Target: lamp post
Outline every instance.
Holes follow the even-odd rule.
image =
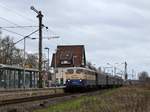
[[[28,38],[29,39],[33,39],[28,36],[27,36],[23,38],[24,40],[24,51],[23,64],[23,87],[25,90],[25,70],[26,66],[25,68],[26,58],[26,39]]]
[[[48,51],[48,68],[47,68],[49,72],[49,48],[48,47],[44,47],[46,48],[44,49]]]

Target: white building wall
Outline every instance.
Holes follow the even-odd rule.
[[[56,75],[53,76],[56,76],[56,80],[57,84],[63,84],[61,83],[65,84],[66,82],[66,78],[65,74],[66,70],[65,68],[57,68],[56,72],[57,70]]]

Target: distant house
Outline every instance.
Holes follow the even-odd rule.
[[[55,54],[53,54],[52,58],[51,67],[58,67],[56,68],[63,67],[85,67],[86,65],[86,61],[85,50],[84,45],[59,45],[58,47],[57,45],[57,50]]]

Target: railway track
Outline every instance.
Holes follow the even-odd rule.
[[[53,98],[57,98],[64,97],[65,98],[69,97],[69,98],[73,97],[74,98],[80,96],[90,95],[92,92],[87,92],[89,93],[70,93],[56,94],[51,95],[37,96],[32,97],[20,98],[16,99],[6,100],[0,101],[0,107],[13,104],[18,104],[27,102],[31,102],[36,101],[45,100]]]
[[[35,101],[48,99],[58,97],[63,97],[68,95],[72,95],[69,93],[64,93],[62,94],[55,94],[51,95],[37,96],[29,97],[16,99],[6,100],[0,101],[0,107],[3,106],[12,104],[16,104],[20,103],[29,102]]]
[[[34,97],[23,98],[19,99],[9,100],[1,101],[0,104],[0,112],[32,112],[36,109],[44,108],[49,106],[50,105],[60,103],[65,101],[72,100],[78,98],[82,96],[88,96],[95,95],[103,92],[101,91],[102,92],[98,91],[93,91],[95,92],[79,93],[68,93],[60,94],[50,95]]]
[[[25,88],[16,89],[12,88],[14,89],[0,89],[0,93],[2,94],[2,93],[6,94],[4,93],[11,93],[22,92],[26,92],[30,91],[28,92],[33,91],[39,91],[46,90],[57,89],[61,89],[62,87],[62,89],[66,87],[64,86],[59,86],[61,87],[56,87],[42,88],[27,88],[23,89]]]

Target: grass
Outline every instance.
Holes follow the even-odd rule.
[[[34,112],[60,112],[72,110],[79,109],[81,105],[82,99],[83,98],[79,98],[74,100],[64,102],[62,103],[57,104],[49,106],[47,109],[41,109]]]
[[[102,94],[98,94],[93,96],[89,96],[83,97],[73,100],[64,102],[65,103],[61,103],[53,105],[52,105],[45,109],[36,110],[35,112],[150,112],[150,106],[149,108],[150,102],[150,89],[146,87],[142,86],[138,87],[132,86],[130,87],[124,87],[117,89],[109,90],[105,92]]]

